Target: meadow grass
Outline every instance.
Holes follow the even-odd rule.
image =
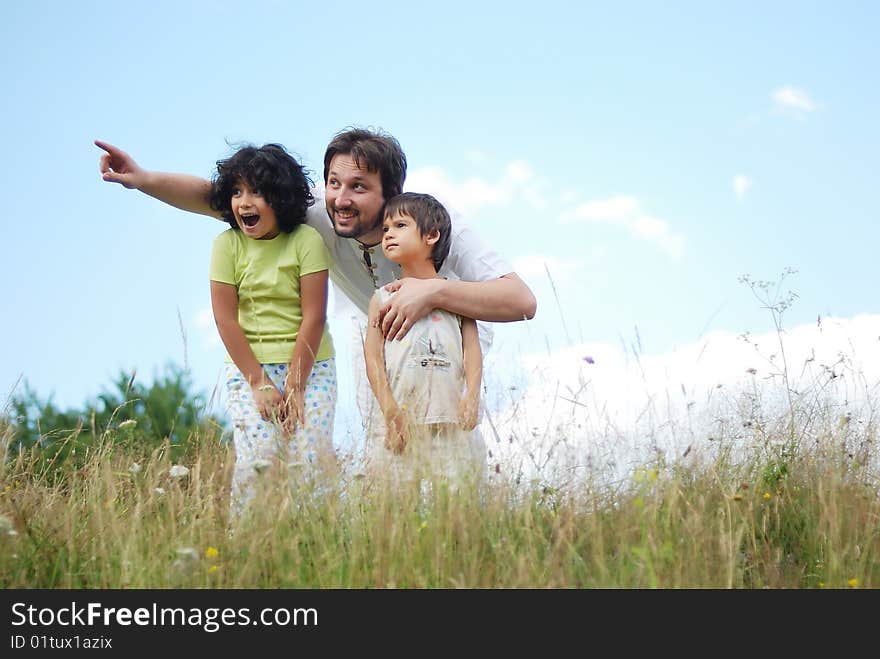
[[[784,441],[769,436],[761,445],[732,447],[716,440],[712,453],[657,457],[631,469],[625,478],[612,483],[584,478],[563,482],[525,478],[515,471],[495,473],[480,497],[439,487],[431,492],[383,491],[356,472],[354,456],[344,456],[332,485],[293,484],[270,472],[264,473],[252,511],[232,526],[228,517],[228,495],[233,453],[215,434],[191,436],[183,461],[189,472],[176,478],[167,443],[144,455],[135,442],[115,443],[112,429],[75,461],[48,466],[37,449],[3,456],[0,473],[0,588],[827,588],[873,588],[880,585],[880,503],[876,462],[857,455],[852,446],[877,447],[874,425],[818,424],[812,416],[808,433],[790,441],[791,419],[780,420]],[[9,446],[12,430],[6,427],[3,446]]]
[[[361,455],[346,453],[319,479],[308,469],[261,469],[253,505],[243,517],[229,520],[229,492],[234,454],[215,424],[202,424],[180,443],[157,437],[130,420],[91,430],[40,429],[40,441],[24,449],[8,414],[0,415],[0,588],[125,588],[443,588],[740,588],[880,588],[880,480],[876,404],[879,389],[843,354],[827,365],[811,355],[795,370],[784,347],[782,317],[796,296],[780,290],[789,268],[777,284],[742,278],[773,319],[779,349],[765,359],[766,375],[737,389],[711,386],[699,409],[684,386],[678,412],[673,394],[665,393],[666,411],[658,414],[652,396],[631,429],[616,428],[603,403],[590,400],[589,380],[562,395],[558,382],[543,387],[554,394],[549,409],[526,401],[509,406],[502,425],[487,412],[484,431],[489,449],[489,480],[485,488],[450,491],[442,483],[420,491],[386,487],[363,476]],[[561,424],[540,415],[567,406],[572,420]],[[539,425],[510,423],[537,408]],[[159,393],[179,390],[179,377]]]

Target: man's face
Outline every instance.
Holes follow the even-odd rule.
[[[336,154],[331,160],[327,176],[325,197],[326,207],[336,234],[342,237],[359,239],[366,244],[377,244],[381,239],[381,211],[385,203],[380,174],[359,168],[351,155]]]

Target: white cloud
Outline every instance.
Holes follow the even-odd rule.
[[[531,168],[526,162],[520,160],[507,163],[503,168],[503,172],[494,180],[477,177],[472,177],[462,180],[454,180],[444,169],[437,167],[425,167],[413,170],[408,174],[404,190],[430,193],[436,197],[449,208],[467,214],[483,207],[508,205],[516,201],[522,201],[536,209],[544,208],[546,202],[541,191],[541,183],[536,181]]]
[[[734,176],[732,184],[734,191],[738,200],[743,200],[747,192],[752,186],[753,182],[746,176],[742,174],[738,174]]]
[[[529,180],[532,176],[532,172],[528,164],[522,161],[515,161],[508,164],[506,168],[506,178],[510,181],[516,183],[522,183]]]
[[[668,223],[664,220],[648,216],[640,216],[629,223],[630,232],[634,236],[656,244],[674,260],[680,260],[684,251],[684,239],[680,236],[673,233]]]
[[[550,204],[571,204],[577,197],[577,192],[572,190],[563,191],[556,197],[552,190],[547,194],[550,182],[537,178],[528,162],[516,159],[505,164],[500,174],[492,180],[478,176],[456,181],[441,167],[424,167],[409,172],[404,190],[424,192],[434,195],[453,213],[458,212],[468,215],[481,208],[506,206],[515,203],[525,204],[533,209],[543,211]],[[593,200],[563,211],[559,216],[562,222],[603,222],[624,226],[634,238],[655,244],[673,260],[679,260],[684,255],[685,239],[674,232],[667,221],[644,213],[638,199],[631,196],[619,195],[603,199]]]
[[[784,86],[776,89],[771,93],[771,97],[777,109],[784,112],[793,114],[798,117],[803,117],[807,113],[813,112],[819,108],[818,103],[812,99],[805,90],[791,86]]]
[[[673,231],[667,221],[642,213],[640,203],[636,198],[628,196],[615,196],[605,199],[590,201],[562,213],[560,220],[564,223],[575,221],[590,222],[602,222],[625,226],[632,237],[657,244],[672,260],[679,260],[684,254],[684,238]]]
[[[719,331],[662,355],[645,355],[615,344],[584,343],[556,351],[522,355],[520,362],[526,384],[521,396],[491,414],[483,429],[490,449],[507,460],[526,460],[533,472],[554,462],[553,453],[568,459],[575,455],[582,464],[599,460],[619,477],[628,465],[655,457],[658,450],[680,455],[690,445],[706,448],[720,437],[742,445],[757,440],[755,426],[764,424],[768,436],[773,436],[773,425],[784,419],[788,403],[784,373],[796,403],[811,411],[813,433],[839,427],[838,421],[848,414],[854,427],[868,422],[880,390],[880,314],[865,314],[850,318],[831,318],[792,328],[779,335],[774,332],[747,337]],[[780,351],[780,335],[785,351]]]

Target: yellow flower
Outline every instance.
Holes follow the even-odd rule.
[[[825,583],[820,581],[818,584],[819,588],[823,588],[825,587]]]
[[[208,574],[212,574],[218,572],[220,568],[221,567],[215,564],[216,565],[212,565],[207,569]]]
[[[847,583],[850,588],[855,588],[859,585],[859,580],[856,578],[850,578]]]
[[[219,556],[219,552],[216,548],[212,546],[208,546],[205,552],[206,558],[210,559],[214,559]]]
[[[763,499],[766,501],[770,499],[771,498],[771,494],[769,492],[765,492],[763,495]]]
[[[420,525],[418,531],[421,532],[427,528],[428,526],[428,524],[426,520],[423,520]]]

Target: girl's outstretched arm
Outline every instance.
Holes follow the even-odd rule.
[[[211,185],[209,181],[192,175],[151,171],[141,168],[129,154],[110,143],[95,139],[95,145],[104,150],[99,162],[99,169],[104,181],[118,183],[129,189],[135,189],[180,209],[217,218],[221,217],[220,213],[211,208],[209,201]]]

